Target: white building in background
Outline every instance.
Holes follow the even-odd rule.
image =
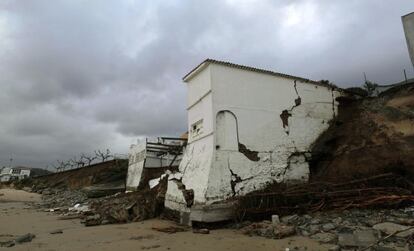
[[[183,224],[192,221],[210,222],[228,219],[231,213],[227,199],[261,189],[274,182],[307,182],[309,175],[309,165],[307,161],[311,145],[328,127],[330,121],[336,116],[338,103],[335,98],[341,95],[340,91],[332,86],[302,78],[241,65],[207,59],[186,75],[183,79],[188,88],[188,143],[178,171],[169,176],[165,205],[169,209],[180,212]]]
[[[402,20],[408,48],[413,65],[414,67],[414,12],[413,12],[402,17]]]
[[[3,167],[0,171],[0,182],[7,182],[13,180],[21,180],[30,177],[31,172],[30,168],[18,167]]]

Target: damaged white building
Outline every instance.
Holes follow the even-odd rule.
[[[187,138],[178,138],[159,137],[155,138],[145,138],[130,146],[129,154],[128,169],[126,184],[126,191],[135,191],[149,185],[149,182],[154,179],[154,183],[164,173],[167,171],[173,171],[177,169],[182,157],[183,149],[187,141]]]
[[[194,221],[207,222],[225,220],[232,216],[230,198],[261,189],[274,182],[307,182],[309,175],[309,165],[307,161],[311,145],[328,126],[337,113],[337,97],[341,95],[341,91],[329,85],[298,77],[231,63],[207,59],[195,68],[183,78],[188,87],[188,143],[178,170],[169,176],[165,205],[167,209],[179,212],[183,223]]]

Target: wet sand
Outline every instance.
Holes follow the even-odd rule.
[[[276,240],[259,237],[249,237],[236,230],[225,229],[217,230],[211,230],[209,235],[195,234],[190,231],[171,234],[159,232],[151,228],[156,227],[177,226],[172,222],[156,219],[133,223],[114,225],[106,225],[91,227],[86,227],[81,224],[79,219],[67,220],[58,220],[58,215],[31,207],[29,203],[40,201],[40,195],[11,189],[0,189],[0,211],[0,239],[2,240],[29,233],[37,235],[31,242],[20,244],[10,248],[0,247],[0,250],[40,250],[44,251],[61,250],[120,250],[124,251],[131,250],[178,250],[182,251],[225,250],[243,251],[260,250],[284,251],[289,247],[291,251],[295,247],[307,247],[307,250],[327,250],[332,245],[320,245],[316,242],[308,238],[300,237],[287,238],[282,240]],[[49,234],[58,229],[62,230],[63,234]]]

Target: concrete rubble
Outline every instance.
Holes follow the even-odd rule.
[[[367,209],[353,209],[341,211],[319,212],[313,214],[295,215],[283,216],[281,222],[272,223],[271,221],[251,222],[245,221],[229,226],[239,229],[246,234],[278,239],[294,235],[299,235],[311,238],[322,243],[332,244],[332,250],[349,250],[360,249],[372,246],[373,250],[398,250],[401,248],[407,248],[412,251],[414,247],[414,241],[413,236],[414,226],[411,220],[414,216],[414,212],[406,209],[375,209],[371,210]],[[377,242],[383,238],[403,229],[408,231],[396,234],[383,241]],[[410,225],[402,225],[401,222],[410,223]],[[374,249],[376,248],[388,248],[386,249]]]

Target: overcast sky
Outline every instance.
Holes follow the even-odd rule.
[[[0,165],[7,165],[12,157],[14,165],[44,166],[58,159],[67,159],[80,153],[109,148],[118,153],[127,153],[129,145],[142,135],[160,135],[177,136],[186,130],[186,89],[180,78],[207,57],[264,68],[317,80],[328,79],[341,87],[361,85],[364,71],[370,80],[383,84],[402,81],[404,67],[412,78],[413,68],[409,58],[400,16],[414,11],[414,0],[350,0],[344,1],[318,0],[264,0],[154,1],[54,0],[0,0]]]

